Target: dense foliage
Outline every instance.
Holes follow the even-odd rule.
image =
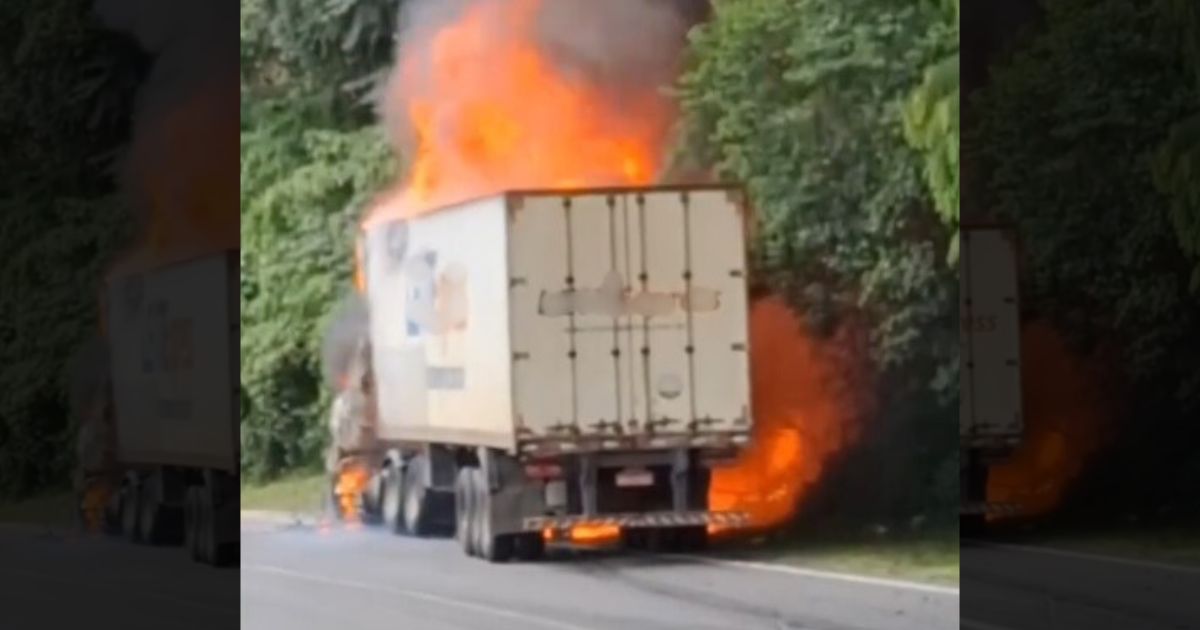
[[[116,151],[125,143],[133,93],[144,72],[144,61],[132,42],[100,31],[92,21],[87,0],[13,0],[0,6],[0,129],[23,131],[5,135],[5,164],[0,170],[0,248],[5,262],[0,271],[0,381],[0,497],[63,482],[73,462],[73,428],[68,419],[65,361],[84,338],[96,334],[97,281],[107,261],[128,236],[127,212],[115,198],[110,171]]]
[[[327,318],[350,285],[353,232],[364,203],[395,173],[395,165],[367,100],[375,77],[390,63],[397,3],[390,1],[260,0],[242,3],[242,269],[242,464],[248,477],[261,478],[317,463],[326,438],[324,420],[330,397],[321,376],[321,342]]]
[[[1155,30],[1161,16],[1155,3],[1057,1],[1047,2],[1046,29],[1026,40],[1008,62],[995,69],[992,84],[977,97],[981,123],[967,142],[991,175],[986,190],[986,204],[997,216],[1018,222],[1031,275],[1027,301],[1070,333],[1079,348],[1117,345],[1123,373],[1189,405],[1200,401],[1200,374],[1188,349],[1197,347],[1198,304],[1188,290],[1192,273],[1178,244],[1195,238],[1195,222],[1185,175],[1189,167],[1188,120],[1200,111],[1200,97],[1177,42]],[[1156,155],[1160,188],[1155,186]]]
[[[867,481],[878,515],[885,493],[903,505],[928,507],[931,498],[952,506],[956,456],[952,402],[957,394],[956,269],[945,261],[957,233],[957,12],[953,3],[921,3],[880,0],[748,0],[715,4],[715,17],[693,35],[693,66],[680,83],[685,116],[685,152],[715,165],[722,176],[746,183],[760,215],[761,231],[754,258],[771,289],[784,295],[821,330],[845,321],[867,322],[875,363],[884,375],[880,407],[887,417],[875,419],[860,464],[894,467],[893,483]]]
[[[1200,438],[1195,420],[1200,404],[1200,370],[1194,356],[1200,344],[1200,305],[1197,272],[1200,248],[1200,192],[1196,168],[1200,144],[1200,39],[1200,9],[1191,0],[1143,2],[1116,0],[1046,0],[1044,25],[1022,38],[1013,54],[993,68],[992,84],[974,96],[979,126],[967,130],[965,145],[972,160],[988,175],[981,193],[982,206],[1019,227],[1028,274],[1023,289],[1026,306],[1055,325],[1090,368],[1103,368],[1120,403],[1113,414],[1121,437],[1107,448],[1077,495],[1081,506],[1094,503],[1101,513],[1112,513],[1112,505],[1149,506],[1159,515],[1166,504],[1194,511],[1200,471],[1193,444]]]

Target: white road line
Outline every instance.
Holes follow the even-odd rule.
[[[726,566],[828,580],[841,581],[849,583],[895,588],[957,597],[961,594],[959,588],[883,578],[836,572],[832,572],[782,565],[746,561],[730,560],[694,555],[675,556],[703,563],[721,566]]]
[[[1073,551],[1044,547],[1004,544],[976,541],[971,542],[985,548],[1005,549],[1075,559],[1153,569],[1194,574],[1200,575],[1200,567],[1196,567],[1128,558]]]
[[[242,571],[255,571],[274,574],[300,580],[402,596],[411,599],[434,603],[449,607],[502,617],[542,627],[560,630],[591,630],[589,628],[517,611],[448,597],[420,591],[387,587],[382,585],[309,574],[269,565],[250,565],[242,567]]]
[[[1013,629],[1003,626],[976,621],[964,618],[960,618],[960,629],[963,630],[1014,630]]]

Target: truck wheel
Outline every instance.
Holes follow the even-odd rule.
[[[469,556],[476,556],[476,534],[474,526],[476,518],[476,491],[473,480],[472,468],[466,467],[459,470],[455,486],[455,537],[465,554]]]
[[[202,511],[201,488],[197,486],[188,486],[185,496],[185,544],[192,560],[196,562],[206,562],[203,530],[204,524]]]
[[[161,506],[159,502],[148,496],[143,496],[139,502],[138,527],[139,537],[145,544],[158,545],[162,543],[161,512]]]
[[[200,485],[197,489],[197,527],[196,531],[197,541],[198,561],[205,564],[212,564],[215,555],[214,512],[210,493],[206,487]]]
[[[529,562],[541,560],[545,553],[545,540],[541,532],[520,534],[514,537],[514,555],[519,561]]]
[[[493,533],[490,505],[491,498],[486,479],[482,470],[478,468],[470,468],[470,472],[475,492],[474,520],[476,548],[478,556],[490,562],[505,562],[512,558],[513,551],[513,537],[508,535],[497,535]]]
[[[397,534],[405,533],[405,521],[403,512],[405,500],[404,493],[405,481],[403,471],[398,465],[392,463],[382,472],[381,507],[383,521],[389,530]]]
[[[429,537],[433,532],[433,524],[431,504],[431,493],[425,485],[421,475],[416,473],[425,465],[423,456],[418,456],[413,458],[408,467],[409,471],[403,476],[404,495],[403,510],[405,530],[410,534],[419,537]]]
[[[112,536],[119,536],[121,533],[121,493],[118,491],[111,494],[104,508],[104,528],[105,534]]]
[[[136,485],[128,484],[121,490],[120,509],[121,535],[127,540],[135,543],[140,541],[139,522],[140,511],[139,498],[139,489]]]

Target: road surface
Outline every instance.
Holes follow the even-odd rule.
[[[999,545],[964,541],[961,552],[962,626],[963,630],[1169,630],[1200,629],[1200,567],[1177,566],[1091,555],[1039,547]]]
[[[178,630],[235,628],[239,620],[237,569],[215,569],[191,563],[183,550],[132,546],[122,541],[71,535],[67,531],[0,525],[0,629],[49,628],[120,628],[124,630],[164,628]]]
[[[829,630],[935,630],[959,628],[958,592],[942,588],[919,588],[791,573],[752,566],[720,564],[699,559],[668,559],[602,554],[552,558],[537,564],[492,565],[463,556],[452,541],[408,539],[377,530],[329,531],[311,527],[243,526],[242,549],[241,620],[243,630],[392,630],[396,628],[510,630],[750,630],[759,628]]]

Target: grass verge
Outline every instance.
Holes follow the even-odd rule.
[[[322,507],[322,499],[327,483],[325,475],[321,473],[308,473],[300,475],[294,475],[262,484],[243,484],[241,488],[241,509],[246,510],[255,510],[278,511],[292,513],[319,513]]]
[[[957,531],[938,531],[926,533],[894,536],[832,537],[818,536],[806,537],[802,534],[791,534],[787,539],[779,538],[769,541],[739,543],[715,550],[720,556],[734,559],[775,563],[812,569],[952,586],[959,584],[959,543]]]
[[[74,494],[68,490],[57,490],[28,498],[10,502],[0,503],[0,524],[37,525],[63,525],[77,523],[77,515]]]

